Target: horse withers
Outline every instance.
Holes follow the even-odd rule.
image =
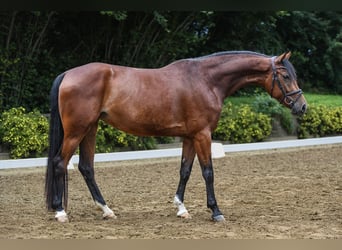
[[[214,178],[211,151],[211,135],[217,125],[225,98],[241,88],[253,84],[261,86],[274,98],[287,107],[291,109],[293,114],[300,115],[305,113],[307,105],[301,89],[297,85],[295,69],[289,61],[290,53],[272,57],[250,51],[230,51],[217,53],[202,57],[179,60],[159,69],[145,69],[98,63],[91,63],[68,70],[57,77],[53,84],[51,92],[51,113],[48,162],[45,187],[46,203],[48,209],[56,212],[55,218],[61,222],[69,221],[66,213],[68,196],[67,164],[79,146],[79,170],[83,176],[95,202],[103,211],[103,218],[115,217],[113,211],[107,206],[94,178],[94,163],[95,141],[98,124],[100,119],[120,130],[139,136],[177,136],[183,138],[180,172],[180,178],[174,201],[178,209],[177,216],[189,219],[190,215],[184,204],[184,195],[187,182],[190,176],[195,155],[197,155],[205,182],[207,195],[207,206],[211,209],[213,221],[224,221],[225,219],[218,206],[214,191]]]

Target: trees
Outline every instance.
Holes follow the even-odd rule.
[[[305,88],[327,92],[332,91],[332,92],[341,93],[342,81],[340,70],[342,63],[342,49],[341,45],[342,31],[342,13],[338,12],[310,12],[295,11],[288,12],[284,15],[279,16],[277,23],[277,33],[279,34],[280,40],[285,41],[286,48],[294,52],[293,63],[297,69],[299,78],[305,84]]]
[[[297,71],[299,80],[305,90],[315,90],[342,93],[342,75],[341,71],[342,61],[342,12],[274,11],[232,11],[228,12],[204,11],[160,11],[142,12],[120,11],[65,12],[47,11],[40,12],[14,11],[12,12],[0,12],[0,101],[0,112],[11,107],[23,106],[28,110],[38,109],[42,112],[49,112],[48,96],[51,84],[55,76],[66,69],[92,61],[98,61],[140,67],[159,67],[181,58],[194,57],[224,50],[251,50],[273,55],[289,50],[293,52],[292,61]]]
[[[46,35],[49,30],[55,12],[20,12],[14,11],[12,12],[0,13],[1,22],[2,24],[0,54],[0,80],[1,84],[0,91],[0,98],[1,110],[19,106],[26,106],[32,109],[35,107],[46,110],[48,106],[48,93],[50,85],[51,73],[49,65],[51,58],[49,49],[46,45]],[[46,95],[41,95],[43,93]]]

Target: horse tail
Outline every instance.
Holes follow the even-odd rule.
[[[63,73],[56,77],[53,83],[50,94],[50,106],[51,110],[50,117],[49,140],[48,160],[46,173],[45,184],[45,191],[46,205],[48,210],[54,210],[55,208],[53,203],[56,195],[57,190],[56,171],[55,169],[57,164],[56,160],[58,159],[60,154],[63,141],[64,132],[59,111],[59,89],[62,81],[64,77],[65,73]],[[66,172],[64,182],[64,203],[67,199],[67,174]]]

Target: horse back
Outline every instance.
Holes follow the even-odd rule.
[[[169,135],[178,136],[187,135],[193,131],[201,129],[202,124],[208,124],[208,120],[218,120],[218,114],[210,113],[208,93],[201,85],[201,80],[194,75],[184,71],[184,67],[180,67],[176,65],[171,65],[158,69],[143,69],[100,63],[91,63],[73,69],[67,72],[60,89],[60,98],[64,99],[61,109],[65,116],[77,116],[87,119],[85,123],[94,122],[101,119],[119,129],[137,135]]]

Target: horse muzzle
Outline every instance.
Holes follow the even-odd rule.
[[[303,95],[303,91],[300,89],[284,94],[283,100],[281,102],[292,110],[292,114],[301,116],[302,115],[306,112],[307,108],[306,100],[305,99]]]
[[[297,102],[293,103],[291,110],[292,114],[300,116],[304,115],[307,109],[307,104],[304,98],[302,96]]]

